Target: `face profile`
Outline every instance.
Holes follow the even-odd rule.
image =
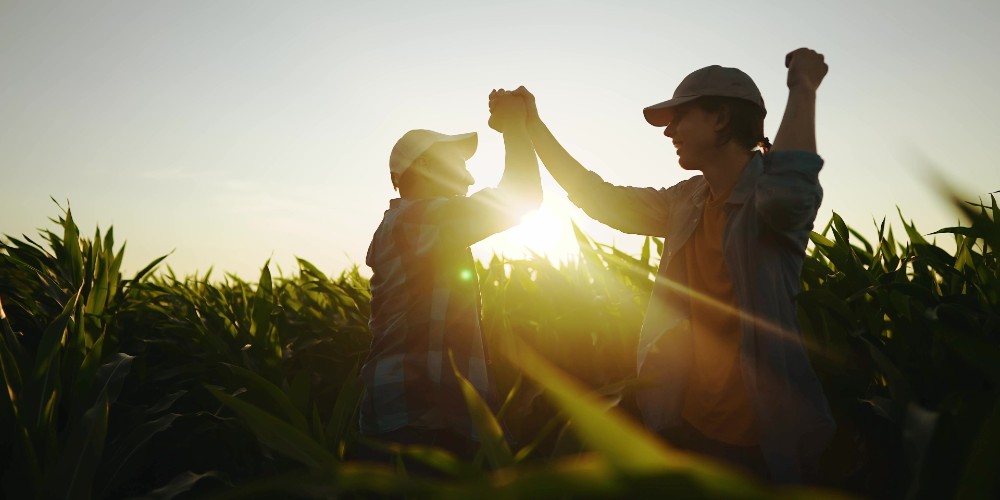
[[[718,135],[716,129],[718,118],[715,114],[709,113],[696,105],[687,104],[681,106],[673,114],[669,123],[664,130],[664,135],[670,139],[676,151],[679,165],[686,170],[702,170],[708,163],[710,159],[705,157],[718,145]]]
[[[442,196],[463,196],[467,194],[470,186],[476,181],[468,170],[466,157],[457,149],[448,143],[437,143],[429,148],[418,160],[419,164],[415,170],[428,185],[430,190]]]

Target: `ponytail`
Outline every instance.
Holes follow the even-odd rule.
[[[766,136],[759,139],[756,145],[756,147],[761,149],[763,155],[767,155],[772,147],[772,144]]]

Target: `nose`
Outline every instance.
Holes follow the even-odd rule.
[[[666,137],[671,138],[673,138],[675,131],[675,127],[674,127],[672,122],[666,126],[664,129],[663,133]]]
[[[465,179],[466,184],[470,186],[474,184],[475,180],[471,173],[467,170],[466,169],[464,173],[465,175]]]

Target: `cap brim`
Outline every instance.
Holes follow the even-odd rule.
[[[453,142],[460,150],[466,160],[470,159],[476,151],[478,146],[478,135],[475,131],[470,133],[454,135],[448,142]]]
[[[478,136],[476,132],[452,135],[436,133],[437,134],[424,150],[438,144],[447,144],[449,148],[454,148],[460,152],[466,160],[472,157],[477,149],[478,143]]]
[[[702,96],[684,96],[682,97],[676,97],[666,101],[644,108],[643,111],[644,116],[648,123],[654,126],[667,126],[671,120],[676,106],[695,100]]]

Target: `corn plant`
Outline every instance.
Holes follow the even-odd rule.
[[[996,248],[1000,226],[995,198],[991,197],[992,205],[955,203],[973,222],[970,227],[945,228],[934,234],[954,234],[956,250],[952,255],[925,238],[910,221],[902,220],[909,242],[899,243],[883,221],[877,227],[877,241],[873,246],[835,214],[822,234],[813,234],[814,249],[803,271],[803,293],[799,299],[800,317],[818,369],[841,426],[840,443],[862,442],[861,448],[834,447],[827,469],[832,481],[882,495],[896,495],[907,491],[931,498],[959,491],[1000,492],[995,477],[989,472],[1000,460],[996,429],[1000,427],[997,389],[1000,384],[1000,318]]]
[[[34,498],[49,497],[88,498],[94,486],[95,473],[105,451],[110,407],[115,403],[134,358],[117,350],[115,316],[129,305],[131,282],[121,280],[119,270],[124,248],[115,252],[112,230],[102,238],[99,229],[92,240],[81,238],[69,209],[56,222],[63,230],[61,235],[48,231],[42,233],[48,248],[27,237],[0,243],[0,295],[5,299],[0,366],[5,389],[0,404],[0,421],[7,430],[2,436],[4,480],[3,491],[8,498]]]
[[[779,488],[754,482],[712,462],[677,452],[636,426],[633,398],[636,342],[663,241],[649,238],[637,257],[593,241],[576,229],[580,256],[558,266],[543,257],[477,263],[483,299],[483,326],[501,406],[496,413],[468,385],[464,393],[484,444],[476,459],[467,464],[436,448],[370,442],[441,472],[438,478],[419,477],[392,466],[351,461],[351,452],[359,443],[357,411],[361,395],[358,374],[370,344],[368,283],[355,268],[331,277],[302,259],[294,276],[273,276],[266,262],[255,283],[232,275],[179,277],[157,259],[131,279],[120,278],[123,247],[115,250],[112,231],[83,239],[68,210],[55,221],[60,232],[43,231],[41,243],[26,237],[0,240],[0,370],[6,390],[0,401],[0,452],[5,496],[18,498],[67,497],[337,497],[390,495],[431,498],[640,497],[672,492],[685,497],[812,497],[845,492],[877,497],[995,496],[1000,491],[994,471],[1000,462],[1000,371],[1000,283],[995,249],[1000,239],[996,199],[983,203],[956,203],[971,223],[925,235],[904,218],[904,241],[882,220],[871,242],[836,215],[816,234],[804,264],[799,313],[805,341],[838,421],[838,432],[822,466],[828,490]],[[943,250],[932,238],[954,238],[954,250]]]

